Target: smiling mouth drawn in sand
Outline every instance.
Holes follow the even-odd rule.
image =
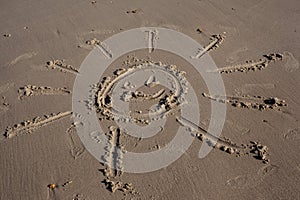
[[[176,116],[182,105],[186,103],[185,96],[187,92],[185,72],[177,69],[176,65],[169,65],[159,62],[139,60],[137,57],[130,61],[124,61],[131,67],[118,69],[110,76],[103,77],[100,82],[96,85],[95,95],[91,100],[87,102],[97,112],[100,121],[109,120],[107,121],[120,120],[148,125],[154,121],[164,119],[171,115],[175,115],[178,125],[188,128],[193,136],[217,149],[236,156],[237,157],[249,155],[265,163],[269,163],[269,151],[268,147],[252,140],[247,144],[238,145],[225,139],[217,137],[210,133],[199,125],[192,122],[185,118]],[[140,101],[153,100],[157,101],[157,107],[153,109],[148,113],[137,112],[137,117],[134,117],[117,109],[112,106],[112,93],[114,88],[122,80],[138,71],[149,70],[159,70],[167,76],[173,84],[173,90],[169,93],[164,89],[158,90],[154,93],[149,94],[142,91],[128,91],[121,94],[121,99],[126,102],[134,100]],[[126,194],[135,194],[137,193],[131,183],[126,183],[120,180],[122,173],[122,156],[116,159],[115,154],[122,155],[121,151],[126,151],[123,146],[120,136],[125,133],[118,127],[110,126],[107,134],[109,141],[106,149],[108,153],[104,156],[106,161],[116,165],[113,169],[106,164],[102,170],[105,178],[102,182],[110,192],[120,191]],[[280,109],[280,107],[287,106],[286,101],[275,97],[249,96],[250,95],[238,96],[221,96],[202,93],[204,97],[217,102],[230,104],[235,107],[262,110]],[[71,111],[61,113],[48,115],[30,120],[26,120],[12,127],[7,127],[3,135],[8,139],[30,133],[35,130],[63,118],[72,115]],[[215,72],[222,73],[245,72],[261,70],[268,66],[270,63],[282,60],[283,55],[279,53],[273,53],[262,56],[264,57],[258,61],[250,61],[245,64],[241,64],[220,68],[216,71],[209,71],[208,73]],[[67,95],[72,93],[66,88],[57,88],[42,86],[25,85],[19,89],[20,99],[31,96],[46,95]],[[211,36],[211,42],[192,57],[198,59],[205,54],[214,49],[217,49],[224,40],[224,36],[220,34]],[[66,64],[64,60],[51,60],[47,62],[47,67],[51,69],[56,69],[77,75],[80,72],[73,66]],[[112,58],[113,54],[105,44],[94,38],[86,42],[87,45],[94,45],[108,58]],[[149,31],[149,53],[153,52],[155,48],[157,33]],[[150,88],[154,88],[160,84],[155,76],[151,76],[144,81],[144,85]],[[72,154],[75,160],[84,150],[81,148],[76,150],[74,146],[74,140],[71,141]],[[234,187],[245,177],[238,177],[227,181],[227,185]],[[130,82],[123,85],[125,89],[131,88]],[[150,120],[142,120],[146,117],[150,117]],[[71,129],[68,129],[66,133],[70,133]]]

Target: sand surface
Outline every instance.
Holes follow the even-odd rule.
[[[300,199],[300,105],[300,71],[299,67],[300,53],[300,2],[296,0],[281,1],[277,0],[230,0],[145,1],[112,0],[102,1],[7,1],[1,3],[0,24],[0,118],[0,178],[0,200],[29,199],[46,200],[59,199],[93,200],[100,199],[274,199]],[[137,152],[150,152],[164,147],[174,136],[177,129],[182,126],[197,129],[193,143],[181,157],[169,166],[149,173],[121,173],[102,164],[90,154],[79,138],[72,116],[72,94],[75,78],[80,72],[80,65],[95,45],[101,46],[101,41],[123,31],[141,27],[160,27],[172,29],[185,34],[197,41],[206,48],[194,56],[202,57],[202,53],[210,55],[219,69],[208,73],[220,73],[225,85],[226,95],[210,94],[205,83],[190,64],[185,60],[171,53],[156,49],[131,52],[115,60],[98,80],[108,76],[114,77],[113,72],[121,67],[126,71],[135,64],[160,62],[167,66],[176,65],[178,71],[186,71],[185,77],[196,91],[201,118],[199,124],[193,124],[184,120],[178,120],[178,110],[168,116],[165,125],[156,136],[143,139],[128,136],[116,127],[108,115],[100,115],[106,105],[97,103],[98,98],[86,103],[97,111],[99,118],[109,118],[98,122],[110,139],[110,143],[119,145],[128,151]],[[153,77],[149,77],[144,86],[137,89],[150,96],[139,97],[137,93],[123,98],[129,98],[132,117],[138,126],[146,126],[150,117],[139,118],[139,114],[148,112],[150,107],[158,99],[171,110],[179,105],[170,103],[173,97],[168,89],[162,86]],[[209,122],[212,103],[227,104],[227,114],[222,134],[217,141],[206,131]],[[216,145],[209,155],[202,159],[197,156],[202,143],[215,141]],[[107,159],[112,159],[113,149],[108,149]],[[169,94],[168,98],[161,98],[159,91]]]

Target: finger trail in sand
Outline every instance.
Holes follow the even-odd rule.
[[[25,85],[24,87],[20,87],[19,91],[18,89],[19,97],[21,99],[24,97],[34,96],[45,95],[66,95],[71,94],[71,91],[66,88],[54,88],[45,86],[41,86]]]
[[[214,71],[207,71],[210,72],[217,72],[222,74],[223,73],[243,72],[245,72],[246,73],[252,71],[261,70],[267,67],[271,62],[275,62],[283,59],[283,55],[279,53],[270,53],[272,54],[264,55],[263,54],[263,58],[258,61],[254,61],[252,60],[248,61],[247,60],[245,64],[238,64],[236,65],[223,67],[218,69]]]
[[[204,93],[202,93],[203,96],[212,100],[222,103],[227,103],[234,107],[243,108],[254,109],[262,111],[265,110],[270,110],[275,109],[280,110],[280,107],[287,106],[286,101],[278,98],[276,97],[271,97],[253,96],[247,95],[227,96],[211,95]]]
[[[47,125],[58,120],[71,115],[73,113],[69,111],[61,113],[46,115],[42,118],[43,117],[37,117],[31,120],[27,120],[15,125],[12,127],[7,127],[5,131],[4,136],[7,138],[12,138],[16,136],[32,133],[35,130],[42,127]]]

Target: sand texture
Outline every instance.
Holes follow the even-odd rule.
[[[30,0],[26,1],[2,1],[0,19],[0,132],[0,200],[48,200],[149,199],[153,200],[180,199],[216,199],[235,200],[246,199],[273,200],[277,199],[300,200],[300,71],[299,67],[300,53],[300,0],[232,0],[145,1],[114,0],[100,1],[44,1]],[[160,32],[152,29],[144,33],[147,48],[131,51],[115,59],[114,47],[122,49],[122,44],[128,42],[120,40],[113,48],[103,41],[118,33],[139,27],[159,27],[171,29],[183,33],[203,46],[187,56],[192,59],[204,59],[210,56],[217,66],[217,70],[203,70],[208,74],[222,77],[227,94],[211,93],[205,81],[187,60],[173,53],[156,48],[162,36]],[[88,90],[93,94],[81,101],[90,113],[94,113],[107,141],[103,141],[97,131],[88,134],[95,144],[105,143],[105,153],[101,158],[105,164],[96,159],[82,141],[77,129],[89,121],[77,122],[72,119],[83,117],[73,112],[72,101],[76,77],[85,76],[79,68],[92,50],[96,50],[104,61],[114,60],[103,72],[102,76],[89,88],[80,88],[80,90]],[[145,173],[124,173],[127,152],[146,153],[164,149],[175,136],[178,129],[185,130],[193,141],[187,150],[174,145],[167,151],[184,151],[176,161],[161,169]],[[227,108],[224,126],[220,137],[216,137],[209,129],[212,105],[223,105]],[[196,122],[182,115],[183,107],[189,104],[189,94],[191,86],[198,100],[200,120]],[[141,79],[141,86],[125,80],[139,73],[148,77]],[[214,147],[205,158],[199,158],[202,144]],[[134,124],[138,129],[131,134],[119,124]],[[158,133],[146,137],[145,127],[150,126]],[[128,106],[129,111],[122,107],[113,107],[116,102]],[[164,121],[164,126],[154,126],[160,121]],[[165,86],[162,77],[169,83],[170,87]],[[153,164],[145,162],[146,167]]]

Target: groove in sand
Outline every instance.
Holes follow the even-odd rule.
[[[71,91],[67,90],[67,88],[55,88],[44,86],[39,86],[25,85],[24,87],[20,87],[19,91],[18,89],[19,97],[21,99],[24,97],[34,96],[45,95],[66,95],[71,94]]]
[[[244,72],[246,73],[252,71],[261,70],[267,67],[271,62],[275,62],[283,59],[283,55],[279,53],[270,53],[272,54],[264,55],[263,54],[263,58],[262,58],[258,61],[254,61],[252,60],[248,61],[247,60],[245,64],[239,64],[231,66],[223,67],[213,71],[207,71],[210,72],[227,73],[240,72]]]
[[[70,111],[65,112],[56,114],[52,114],[49,116],[45,115],[43,120],[41,117],[37,117],[32,120],[28,120],[15,125],[12,127],[7,127],[5,131],[4,135],[6,138],[10,138],[21,135],[33,132],[34,130],[49,124],[50,123],[54,122],[67,116],[69,116],[73,113]]]
[[[227,103],[234,107],[245,108],[252,109],[256,109],[261,111],[266,110],[275,109],[280,110],[280,107],[287,106],[286,101],[278,98],[276,97],[272,97],[252,96],[248,95],[236,96],[227,96],[211,95],[204,93],[202,93],[203,96],[212,100],[222,103]]]
[[[79,74],[79,71],[71,65],[66,64],[64,61],[65,60],[51,60],[47,62],[47,67],[51,69],[57,69],[63,72],[67,72],[75,74]]]
[[[191,58],[199,59],[199,58],[205,54],[210,51],[218,48],[220,44],[224,41],[225,38],[226,37],[220,34],[216,34],[218,35],[212,35],[210,39],[211,41],[207,46],[202,49],[198,50],[200,51],[195,55],[197,56],[191,56]]]

